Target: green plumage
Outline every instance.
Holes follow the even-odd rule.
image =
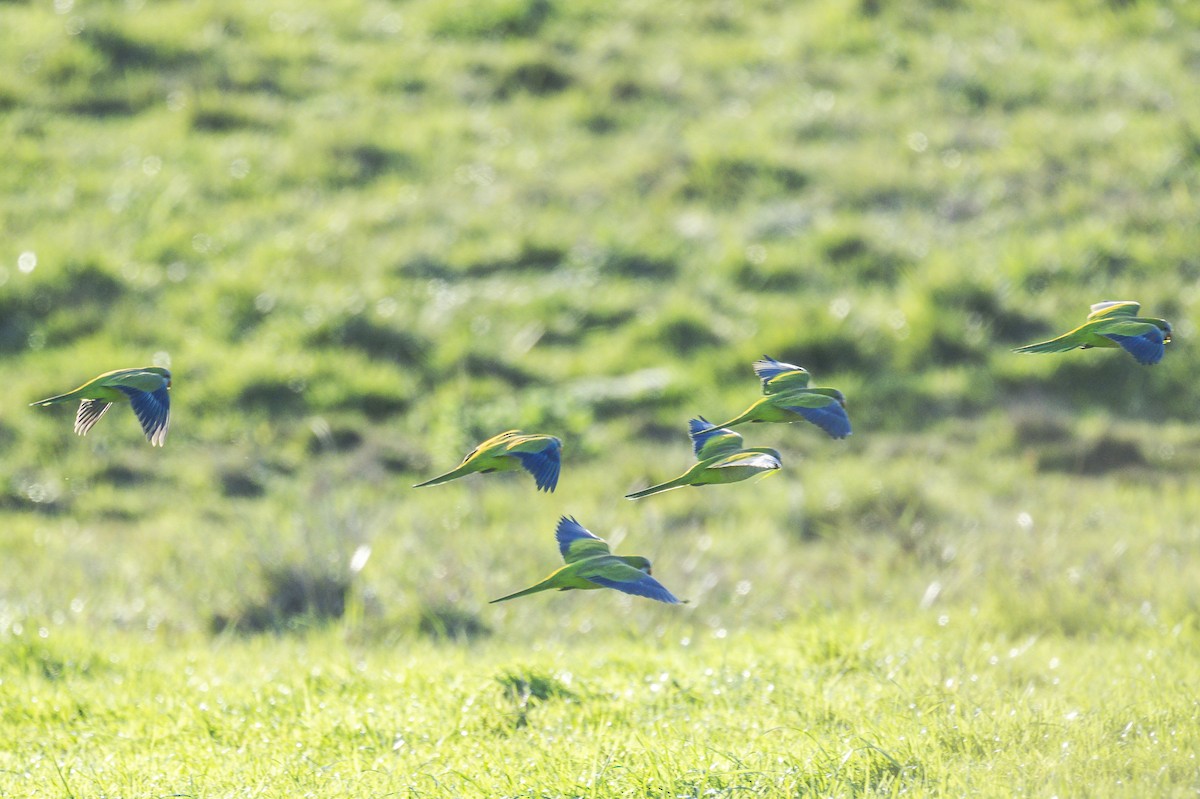
[[[1165,344],[1171,342],[1172,326],[1164,319],[1137,317],[1141,305],[1133,301],[1107,301],[1093,305],[1084,324],[1056,338],[1019,347],[1013,351],[1021,353],[1058,353],[1080,348],[1123,348],[1140,363],[1150,365],[1161,360]]]
[[[680,487],[724,484],[743,481],[759,475],[767,475],[781,468],[781,456],[776,450],[768,448],[743,448],[743,437],[734,431],[711,425],[701,417],[692,421],[692,436],[698,462],[677,478],[625,495],[629,499],[636,499]]]
[[[607,543],[584,528],[575,519],[563,516],[558,524],[556,535],[565,564],[540,582],[530,587],[491,601],[495,603],[549,590],[588,590],[608,588],[672,604],[681,602],[651,576],[651,562],[643,556],[613,556]]]
[[[540,434],[526,434],[516,429],[503,432],[481,443],[465,456],[457,467],[443,474],[413,486],[422,487],[441,484],[470,474],[525,469],[534,475],[538,488],[542,490],[553,491],[557,483],[559,471],[561,443],[557,437]]]
[[[74,430],[78,435],[85,435],[114,403],[130,403],[152,445],[163,446],[169,425],[169,390],[172,384],[171,371],[160,367],[144,367],[142,368],[115,370],[100,375],[69,392],[33,402],[30,406],[45,406],[80,399]]]

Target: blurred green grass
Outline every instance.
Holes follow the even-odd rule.
[[[1185,2],[860,2],[643,4],[523,0],[232,4],[231,2],[0,3],[0,375],[7,389],[0,398],[0,631],[15,663],[37,664],[37,635],[65,658],[102,658],[80,642],[92,630],[120,662],[146,643],[201,659],[234,650],[238,669],[309,645],[361,647],[368,661],[397,646],[413,652],[415,671],[478,658],[517,695],[538,681],[498,665],[529,640],[537,678],[556,656],[592,646],[629,652],[628,662],[590,653],[584,680],[613,667],[619,685],[672,641],[728,634],[764,651],[817,625],[840,652],[859,646],[822,617],[894,629],[896,652],[918,637],[951,650],[1047,636],[1073,657],[1115,664],[1118,696],[1139,673],[1122,641],[1158,650],[1195,644],[1198,434],[1195,335],[1200,118],[1191,97],[1200,65],[1197,8]],[[764,353],[806,365],[819,383],[847,391],[856,436],[832,443],[811,428],[754,425],[746,439],[784,452],[785,472],[759,484],[680,491],[630,504],[621,495],[687,466],[686,418],[739,412],[758,391],[748,364]],[[693,605],[678,614],[615,596],[569,595],[487,609],[485,602],[554,568],[553,524],[563,512],[656,564],[656,575]],[[161,452],[147,447],[129,413],[115,412],[83,440],[72,435],[69,410],[24,407],[109,368],[168,361],[175,375],[171,439]],[[1017,357],[1009,348],[1073,327],[1092,301],[1133,297],[1177,329],[1164,363],[1147,370],[1118,352]],[[490,476],[414,493],[408,485],[456,462],[476,441],[513,425],[562,435],[567,446],[560,490],[535,496],[526,475]],[[948,776],[962,744],[947,731],[937,758],[916,754],[893,765],[863,748],[863,780],[774,783],[776,790],[980,792]],[[652,773],[684,795],[736,785],[671,771],[698,767],[703,755],[641,763],[622,791],[653,795]],[[1139,749],[1127,778],[1154,794],[1186,789],[1188,776],[1151,778],[1154,748]],[[1155,678],[1195,684],[1189,668],[1157,660]],[[1071,782],[1048,767],[1029,776],[1028,792]],[[1001,689],[979,702],[993,716],[1015,699]],[[850,723],[833,717],[807,720],[818,737]],[[936,685],[940,662],[921,656],[922,680]],[[733,724],[706,699],[695,717]],[[352,553],[369,544],[367,567],[352,574]],[[1185,713],[1186,698],[1172,697],[1164,715]],[[540,710],[512,710],[534,727]]]

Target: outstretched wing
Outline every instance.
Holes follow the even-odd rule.
[[[718,469],[733,467],[745,468],[760,471],[768,471],[780,469],[782,465],[780,459],[775,455],[764,452],[741,452],[710,465],[709,468]]]
[[[727,428],[720,428],[709,422],[702,416],[689,420],[689,434],[691,438],[695,455],[697,459],[701,460],[740,450],[743,445],[743,436]]]
[[[1123,316],[1135,318],[1140,310],[1140,303],[1133,301],[1104,301],[1090,306],[1090,312],[1086,320],[1091,321],[1103,318],[1111,318]]]
[[[466,455],[461,462],[460,466],[464,465],[473,460],[484,455],[491,454],[493,450],[504,445],[511,438],[520,434],[519,430],[514,429],[506,431],[484,441],[479,444]]]
[[[556,488],[560,471],[561,459],[561,442],[557,437],[536,435],[513,440],[507,447],[508,453],[519,459],[523,467],[534,476],[538,489],[552,493]]]
[[[556,531],[556,537],[562,557],[567,564],[586,558],[604,555],[611,555],[611,551],[607,543],[587,530],[572,517],[563,516],[559,521]]]
[[[74,430],[77,435],[85,435],[105,413],[112,404],[103,400],[83,399],[80,404],[77,414]]]
[[[614,562],[604,564],[594,573],[581,573],[580,576],[593,583],[629,594],[648,598],[670,604],[682,604],[680,600],[650,575],[629,565],[614,559]]]
[[[753,367],[756,374],[762,382],[762,389],[764,394],[772,394],[792,390],[806,388],[809,382],[809,372],[802,367],[792,364],[778,361],[764,354],[764,358],[754,362]]]
[[[114,386],[128,396],[132,407],[149,441],[156,446],[163,446],[169,425],[169,392],[164,381],[160,380],[160,387],[152,393],[123,385]]]
[[[802,403],[794,403],[781,406],[795,413],[822,429],[833,438],[840,439],[849,436],[852,432],[851,424],[845,408],[835,398],[810,393],[801,398],[806,401]],[[824,402],[814,403],[815,399],[824,399]]]
[[[1146,329],[1139,332],[1121,330],[1099,334],[1115,342],[1133,356],[1141,365],[1152,365],[1158,363],[1165,353],[1164,338],[1162,331],[1156,326],[1151,324],[1145,324]],[[1120,328],[1132,328],[1138,323],[1127,323]]]

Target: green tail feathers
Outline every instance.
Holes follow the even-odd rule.
[[[37,407],[47,406],[53,404],[75,400],[79,395],[73,391],[40,400],[30,403],[30,406]]]
[[[489,604],[493,604],[552,589],[558,587],[551,580],[547,580],[523,590],[489,601]]]
[[[423,487],[441,484],[458,478],[466,475],[468,473],[457,470],[453,470],[444,474],[437,476],[419,484],[416,484],[412,487]]]
[[[636,499],[684,486],[690,483],[677,481],[673,480],[660,484],[635,492],[626,495],[626,499]]]

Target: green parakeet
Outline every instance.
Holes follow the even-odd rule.
[[[170,370],[158,367],[115,370],[102,374],[70,392],[33,402],[30,406],[44,406],[81,399],[76,418],[74,430],[78,435],[85,435],[105,413],[113,403],[129,403],[136,415],[151,445],[163,446],[170,422],[169,392],[172,382]]]
[[[558,523],[556,537],[565,565],[534,586],[491,601],[495,603],[543,591],[555,589],[560,590],[609,588],[671,604],[682,602],[651,576],[651,562],[642,556],[616,556],[612,554],[608,544],[584,528],[575,519],[563,516]]]
[[[1165,344],[1171,342],[1172,326],[1164,319],[1137,317],[1141,305],[1133,301],[1106,301],[1091,305],[1089,314],[1084,324],[1054,339],[1017,348],[1014,352],[1031,353],[1063,352],[1077,348],[1124,348],[1139,364],[1150,365],[1158,363],[1165,353]]]
[[[850,421],[845,409],[846,399],[840,390],[825,388],[808,388],[810,374],[801,367],[765,357],[752,365],[762,383],[763,397],[741,414],[726,422],[715,426],[724,428],[748,422],[774,422],[787,423],[807,420],[819,427],[832,437],[839,439],[849,436],[852,431]]]
[[[485,473],[497,471],[510,471],[523,468],[534,476],[538,490],[553,492],[557,484],[560,470],[561,441],[554,436],[539,434],[525,434],[518,430],[509,430],[483,442],[474,448],[456,468],[446,473],[414,486],[421,487],[440,484],[473,473]]]
[[[627,499],[635,499],[684,486],[699,486],[737,482],[761,475],[767,475],[781,468],[780,454],[775,450],[767,448],[743,448],[743,437],[734,431],[717,427],[700,417],[689,421],[690,435],[698,462],[682,475],[672,480],[626,495]]]

